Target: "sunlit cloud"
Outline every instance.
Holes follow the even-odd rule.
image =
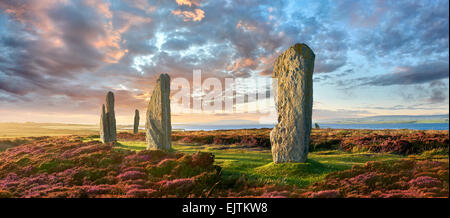
[[[192,83],[192,69],[203,69],[202,81],[208,78],[217,78],[222,82],[227,78],[271,78],[273,69],[273,64],[280,54],[294,43],[301,42],[308,44],[316,54],[314,81],[314,101],[322,103],[314,108],[316,118],[394,114],[435,114],[448,112],[448,44],[448,0],[439,0],[431,2],[417,1],[301,1],[216,1],[182,0],[159,1],[133,0],[116,1],[108,0],[45,0],[41,1],[23,0],[2,0],[0,4],[0,105],[0,122],[14,118],[17,110],[31,114],[20,120],[51,120],[52,116],[43,114],[53,114],[56,122],[64,121],[64,114],[68,114],[67,121],[98,122],[98,113],[108,91],[116,91],[117,115],[125,122],[129,122],[135,108],[145,110],[157,77],[161,73],[168,73],[172,78],[181,77]],[[206,121],[225,119],[257,120],[261,114],[232,113],[228,115],[212,114],[200,116]],[[174,116],[174,120],[197,121],[189,116]],[[255,108],[252,102],[243,107]],[[405,105],[394,109],[392,105]],[[373,107],[377,104],[385,109]],[[416,107],[410,105],[429,105]],[[246,88],[240,87],[239,93]],[[76,114],[77,118],[69,118]]]
[[[183,21],[187,22],[188,21],[200,21],[205,17],[204,13],[205,14],[203,10],[199,9],[195,9],[192,11],[187,11],[177,10],[173,10],[171,13],[175,15],[183,18]]]
[[[186,5],[190,7],[193,5],[198,6],[200,5],[199,1],[195,0],[176,0],[176,3],[179,5]]]

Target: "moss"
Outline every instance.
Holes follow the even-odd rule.
[[[171,174],[171,172],[176,165],[178,163],[174,160],[163,160],[163,164],[162,162],[159,166],[152,166],[148,168],[147,167],[147,172],[151,175],[155,177],[161,177],[168,174]]]
[[[53,172],[62,171],[66,169],[70,168],[75,165],[69,160],[51,159],[53,160],[46,161],[42,163],[38,166],[38,170],[42,172],[53,173]]]
[[[23,167],[29,164],[30,163],[30,159],[26,157],[24,157],[22,158],[17,161],[16,160],[16,164]]]
[[[10,192],[6,190],[0,190],[0,198],[12,198],[13,196],[14,195]]]
[[[101,181],[105,181],[108,182],[104,184],[111,184],[109,182],[114,181],[118,181],[114,179],[109,178],[111,177],[105,178],[108,173],[108,171],[100,169],[88,168],[85,169],[81,170],[74,174],[72,178],[74,184],[81,185],[86,181],[95,181],[95,183],[100,184]]]

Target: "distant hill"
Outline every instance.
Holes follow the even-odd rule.
[[[320,123],[324,123],[347,124],[360,124],[391,123],[449,123],[449,114],[444,115],[395,115],[379,116],[375,116],[359,118],[354,118],[334,119],[318,121],[316,122]]]

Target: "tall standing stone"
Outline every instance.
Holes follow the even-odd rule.
[[[139,123],[140,118],[139,115],[139,111],[137,108],[135,111],[134,122],[133,133],[136,134],[138,133]]]
[[[116,134],[116,124],[114,108],[114,95],[112,92],[108,92],[107,96],[106,97],[106,108],[104,104],[103,106],[102,104],[102,113],[100,121],[100,137],[102,142],[104,143],[113,142],[117,141]]]
[[[108,121],[105,110],[105,106],[103,103],[102,108],[102,112],[100,120],[100,138],[102,142],[108,142],[110,141],[109,136],[110,135],[109,132]]]
[[[170,78],[168,74],[161,74],[158,79],[154,89],[149,103],[146,116],[146,140],[148,145],[147,149],[156,149],[167,150],[171,149],[171,134],[172,130],[171,123],[170,98]]]
[[[277,79],[277,93],[276,102],[278,117],[278,123],[273,129],[270,134],[270,138],[272,147],[272,154],[274,163],[293,162],[306,162],[309,148],[310,134],[312,126],[313,83],[312,77],[314,68],[315,53],[304,43],[292,46],[280,55],[274,64],[273,77]]]

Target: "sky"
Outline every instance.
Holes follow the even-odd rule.
[[[424,115],[449,114],[449,0],[391,1],[363,0],[359,1],[316,0],[312,1],[240,0],[79,0],[0,0],[0,122],[36,122],[97,123],[107,91],[114,91],[116,116],[118,124],[132,124],[135,109],[139,109],[143,118],[158,74],[167,73],[173,78],[181,77],[192,81],[193,69],[202,69],[202,80],[210,77],[219,78],[250,79],[271,78],[274,60],[285,50],[296,43],[306,43],[315,53],[313,120],[337,119],[383,115]],[[195,123],[229,121],[257,121],[264,113],[214,113],[192,112],[172,115],[172,123]]]

